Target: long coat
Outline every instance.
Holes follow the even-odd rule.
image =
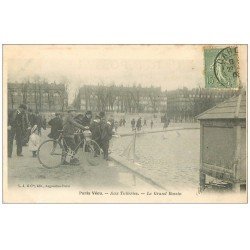
[[[101,138],[101,125],[99,121],[99,123],[95,120],[94,119],[90,126],[90,130],[92,134],[92,139],[96,141],[98,143],[100,142]]]
[[[111,122],[104,120],[106,119],[101,119],[100,125],[101,135],[101,141],[109,141],[112,137],[113,132],[112,130],[112,126]]]
[[[48,123],[51,127],[51,131],[49,135],[47,136],[54,139],[57,139],[59,137],[60,133],[58,130],[62,130],[63,128],[63,123],[61,118],[59,117],[55,117],[48,122]]]

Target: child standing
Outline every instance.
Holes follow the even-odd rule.
[[[33,157],[37,157],[37,151],[40,144],[40,136],[38,134],[38,129],[37,125],[34,125],[32,129],[31,130],[31,134],[29,140],[29,150],[32,151]]]

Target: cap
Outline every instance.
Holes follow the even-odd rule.
[[[99,115],[102,119],[105,115],[105,112],[103,111],[102,110],[99,114]]]

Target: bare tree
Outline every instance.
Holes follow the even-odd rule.
[[[8,87],[8,92],[10,97],[11,109],[15,108],[14,107],[14,89],[10,87]]]
[[[21,89],[22,96],[23,104],[27,104],[27,99],[28,85],[24,83],[23,82]]]
[[[117,96],[117,92],[115,86],[113,85],[109,87],[108,92],[108,102],[109,110],[112,110],[113,112],[114,108],[114,104],[116,100]]]
[[[98,105],[98,110],[101,111],[105,111],[107,106],[108,100],[108,91],[107,87],[102,86],[98,85],[97,93]]]

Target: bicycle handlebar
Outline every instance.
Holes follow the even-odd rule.
[[[78,129],[74,134],[82,134],[84,130],[82,129]],[[83,127],[85,128],[85,130],[89,130],[89,127],[87,126]]]

